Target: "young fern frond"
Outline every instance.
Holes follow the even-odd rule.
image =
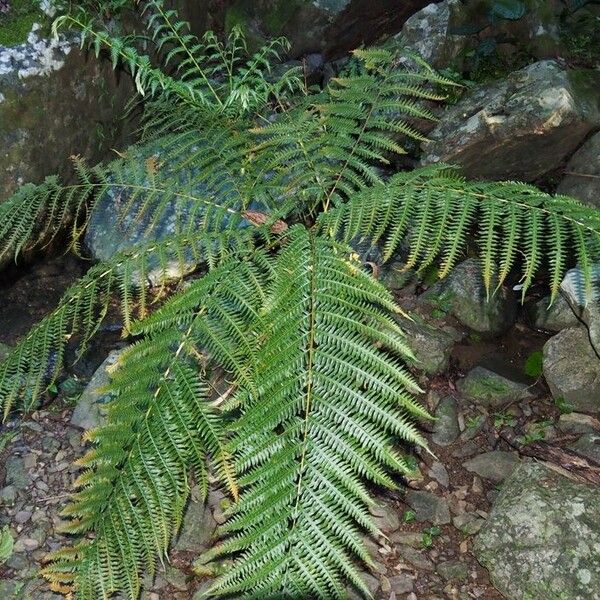
[[[273,277],[259,323],[253,390],[242,385],[237,399],[243,414],[234,424],[234,447],[242,494],[222,532],[229,536],[205,558],[235,553],[235,563],[212,587],[213,594],[263,598],[316,598],[341,597],[345,579],[349,579],[368,596],[353,559],[371,562],[360,535],[363,528],[376,532],[367,509],[370,502],[364,481],[395,488],[390,472],[408,473],[409,469],[392,445],[392,435],[417,444],[425,443],[409,418],[428,415],[409,394],[419,389],[398,359],[411,355],[402,340],[402,333],[386,311],[397,310],[388,292],[349,259],[349,249],[297,226],[291,230],[273,266]],[[390,352],[385,352],[375,344],[382,344]]]
[[[324,231],[345,240],[364,239],[384,246],[384,260],[389,259],[405,242],[410,246],[405,268],[424,268],[441,256],[440,278],[446,276],[455,265],[470,241],[475,240],[478,246],[486,288],[492,293],[492,282],[496,279],[498,287],[516,267],[520,266],[523,297],[542,267],[547,267],[552,298],[556,296],[567,267],[567,259],[573,254],[582,269],[587,290],[591,292],[593,263],[600,261],[600,212],[568,197],[545,194],[530,185],[511,182],[467,182],[456,169],[441,164],[395,175],[386,182],[365,190],[321,216],[320,225]]]
[[[234,499],[239,495],[231,456],[222,430],[223,422],[209,401],[210,393],[198,357],[227,366],[244,382],[241,365],[247,354],[249,326],[258,316],[269,271],[263,268],[267,263],[255,254],[255,264],[233,260],[227,261],[165,304],[146,323],[140,322],[135,330],[147,333],[147,338],[126,350],[119,361],[110,386],[114,400],[108,403],[108,424],[84,435],[94,446],[78,463],[86,469],[77,480],[79,490],[63,514],[71,518],[64,530],[79,535],[94,532],[94,538],[55,553],[44,573],[56,591],[76,593],[79,600],[96,600],[120,593],[131,599],[138,597],[143,573],[155,573],[158,559],[163,561],[172,538],[180,526],[189,488],[188,477],[192,468],[196,483],[206,496],[208,485],[207,460],[212,464],[218,477],[229,489]]]
[[[41,396],[61,372],[65,350],[70,339],[76,339],[81,355],[100,326],[114,297],[118,298],[125,333],[130,329],[133,318],[145,316],[149,302],[149,292],[146,282],[149,278],[159,286],[152,291],[154,300],[163,293],[160,286],[173,279],[172,272],[182,273],[189,269],[190,260],[197,265],[204,262],[213,266],[231,254],[241,253],[252,248],[256,230],[249,229],[212,234],[203,232],[177,236],[135,248],[116,256],[113,260],[96,265],[66,291],[57,308],[32,329],[11,351],[0,365],[0,409],[5,419],[18,401],[20,408],[27,411],[37,404]]]

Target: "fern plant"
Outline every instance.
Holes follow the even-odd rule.
[[[439,98],[431,89],[451,84],[420,62],[405,63],[400,52],[382,48],[354,52],[360,67],[321,90],[305,90],[296,71],[271,78],[271,63],[286,46],[280,40],[249,57],[239,31],[224,44],[211,34],[198,41],[161,0],[151,0],[143,6],[151,36],[171,70],[162,70],[125,41],[96,30],[84,13],[61,17],[56,26],[76,26],[98,54],[103,48],[134,77],[146,111],[140,144],[114,161],[91,168],[77,160],[80,182],[63,186],[56,178],[24,187],[0,207],[0,253],[18,255],[68,228],[76,252],[95,206],[111,191],[122,199],[115,207],[115,226],[152,232],[172,205],[187,207],[174,230],[156,241],[136,245],[95,266],[68,290],[56,309],[19,342],[0,367],[0,405],[5,417],[15,410],[31,410],[59,375],[67,339],[76,339],[83,353],[116,296],[124,320],[124,336],[137,340],[123,353],[113,378],[107,424],[84,435],[91,448],[80,461],[82,470],[72,502],[64,511],[76,543],[53,554],[43,573],[54,590],[79,599],[138,598],[145,573],[155,573],[180,525],[192,481],[206,494],[210,480],[222,483],[234,502],[214,548],[197,561],[203,570],[226,558],[231,566],[212,584],[210,595],[257,598],[342,598],[348,582],[369,597],[358,568],[372,563],[362,535],[378,532],[369,514],[373,486],[395,488],[410,468],[398,443],[426,445],[414,421],[428,416],[415,397],[420,391],[404,362],[413,358],[393,314],[400,312],[389,292],[363,268],[353,248],[361,241],[383,245],[385,258],[408,246],[407,267],[423,268],[440,260],[442,276],[450,271],[473,240],[479,250],[487,289],[520,268],[525,291],[542,269],[548,272],[553,297],[569,261],[578,260],[590,285],[590,266],[600,258],[600,216],[572,199],[547,195],[519,183],[469,183],[452,167],[441,166],[384,176],[406,137],[421,140],[414,119],[434,119],[425,104]],[[231,392],[215,399],[209,385],[211,368],[223,369]],[[174,290],[171,277],[198,267],[203,275]]]

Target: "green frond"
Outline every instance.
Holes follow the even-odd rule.
[[[513,269],[520,268],[524,295],[542,266],[547,267],[552,297],[556,295],[570,259],[576,260],[583,270],[586,284],[591,289],[591,266],[600,260],[600,212],[568,197],[548,195],[529,185],[511,182],[493,183],[464,181],[456,169],[441,165],[394,175],[390,180],[365,190],[321,216],[320,226],[332,235],[345,240],[363,239],[384,245],[386,261],[407,241],[410,250],[405,266],[423,268],[441,256],[440,276],[444,277],[453,268],[471,240],[478,245],[486,288],[492,293],[492,282],[496,280],[500,286]]]
[[[155,573],[158,560],[164,560],[170,542],[180,525],[188,493],[190,469],[206,493],[208,459],[218,477],[229,489],[234,499],[238,498],[238,486],[230,451],[224,443],[223,421],[210,401],[208,385],[201,374],[208,363],[226,365],[244,382],[242,357],[250,355],[250,324],[254,324],[262,304],[262,291],[270,273],[263,268],[267,263],[257,254],[255,264],[235,260],[227,261],[165,304],[149,318],[136,324],[135,330],[146,334],[146,338],[126,350],[120,358],[109,389],[115,399],[108,404],[108,424],[85,434],[94,447],[78,462],[85,469],[78,479],[79,490],[64,513],[70,520],[64,531],[81,536],[93,531],[93,539],[80,542],[67,554],[60,550],[43,573],[56,589],[75,592],[80,600],[96,600],[120,593],[131,599],[138,597],[143,573]]]
[[[388,472],[405,470],[402,460],[392,446],[393,435],[412,443],[425,443],[408,417],[427,415],[410,397],[409,392],[419,390],[398,360],[405,354],[401,332],[385,312],[396,309],[389,293],[348,258],[351,250],[296,226],[286,235],[285,245],[273,263],[273,277],[259,323],[262,342],[256,353],[253,391],[242,386],[238,399],[243,415],[235,422],[233,446],[243,484],[241,496],[224,531],[229,535],[208,557],[236,553],[234,565],[214,584],[214,594],[254,597],[341,597],[346,578],[368,595],[353,559],[370,560],[361,539],[361,529],[375,530],[368,513],[363,481],[368,480],[390,487],[396,485]],[[390,350],[384,351],[375,344],[389,341]]]
[[[35,407],[41,396],[55,380],[61,370],[66,346],[70,339],[77,339],[81,354],[102,322],[114,295],[118,298],[125,331],[129,330],[133,319],[146,313],[150,293],[145,281],[152,280],[159,286],[153,290],[154,300],[161,294],[161,284],[171,280],[173,270],[182,273],[189,269],[189,264],[199,264],[211,257],[212,265],[233,253],[241,253],[253,247],[254,230],[239,230],[214,234],[199,233],[177,236],[142,246],[118,255],[109,262],[97,264],[83,277],[67,290],[56,309],[48,315],[15,346],[0,365],[0,407],[5,419],[16,403],[25,411]]]
[[[400,138],[425,139],[412,124],[414,118],[433,120],[433,116],[423,101],[441,98],[427,88],[427,84],[450,85],[449,81],[438,75],[430,68],[419,64],[419,68],[398,67],[403,53],[384,50],[362,50],[354,52],[364,66],[358,75],[335,78],[323,93],[310,96],[299,107],[284,114],[272,124],[254,130],[259,140],[257,151],[268,157],[262,166],[280,184],[296,191],[301,206],[313,211],[322,206],[327,207],[338,198],[346,199],[370,185],[381,183],[381,178],[376,166],[388,164],[390,155],[406,153]]]

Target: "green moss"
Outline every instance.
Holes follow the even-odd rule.
[[[33,0],[12,0],[9,13],[0,17],[0,46],[12,46],[24,43],[35,22],[39,22],[44,15],[39,8],[39,4]]]

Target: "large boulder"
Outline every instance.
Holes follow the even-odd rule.
[[[122,74],[115,73],[109,62],[96,59],[93,55],[80,50],[77,38],[73,36],[61,36],[57,39],[43,35],[41,25],[35,25],[22,43],[10,46],[0,46],[0,201],[11,195],[20,184],[29,182],[38,183],[48,175],[57,173],[68,178],[72,172],[70,156],[81,155],[92,164],[105,157],[111,148],[119,146],[128,132],[123,117],[124,107],[133,90],[132,82]]]
[[[268,1],[240,0],[224,3],[212,1],[210,6],[216,10],[221,6],[223,14],[222,18],[227,29],[235,25],[241,26],[255,43],[260,43],[266,39],[283,35],[289,39],[292,45],[291,52],[292,57],[323,51],[327,59],[335,59],[365,43],[369,44],[385,34],[398,32],[407,18],[428,4],[430,0],[408,0],[401,2],[394,0],[272,0]]]
[[[562,399],[572,406],[574,410],[595,413],[600,412],[600,360],[590,342],[588,330],[583,326],[565,329],[546,342],[543,351],[543,374],[555,399]]]
[[[198,168],[188,165],[182,168],[169,157],[169,151],[157,144],[132,147],[128,151],[128,162],[119,173],[120,181],[127,183],[132,182],[149,191],[140,193],[115,181],[97,200],[91,213],[84,240],[87,249],[94,260],[107,261],[120,252],[125,252],[135,246],[158,242],[169,236],[204,230],[206,221],[211,222],[222,212],[221,227],[249,227],[251,223],[242,216],[240,203],[235,192],[235,181],[223,173],[217,189],[198,176]],[[161,254],[166,263],[162,265],[157,252],[149,261],[149,267],[145,275],[148,283],[155,284],[165,279],[176,279],[194,270],[203,257],[202,254],[190,251],[181,255],[176,252]],[[267,209],[257,201],[252,201],[246,209],[265,213]],[[211,210],[206,209],[206,198],[213,202]]]
[[[574,197],[586,204],[600,209],[600,133],[596,133],[580,147],[567,164],[565,176],[557,188],[557,193]]]
[[[422,165],[443,162],[460,165],[468,177],[483,179],[514,179],[533,181],[556,168],[580,145],[587,135],[600,125],[600,71],[568,69],[555,60],[544,60],[512,73],[506,79],[478,87],[444,112],[424,148]]]
[[[538,463],[526,462],[521,464],[505,482],[487,521],[476,538],[473,550],[476,557],[489,571],[494,586],[509,600],[564,598],[572,600],[600,599],[600,495],[595,487],[577,483]]]
[[[591,272],[591,286],[590,290],[586,290],[585,278],[582,270],[578,267],[569,270],[561,283],[560,290],[576,317],[585,324],[588,329],[590,341],[596,352],[600,356],[600,266],[595,266]]]
[[[483,281],[481,265],[476,259],[468,259],[456,266],[448,277],[435,284],[422,296],[422,300],[436,308],[448,311],[453,315],[464,325],[480,333],[495,335],[503,332],[513,325],[516,314],[516,300],[514,296],[507,288],[503,287],[488,299]]]

